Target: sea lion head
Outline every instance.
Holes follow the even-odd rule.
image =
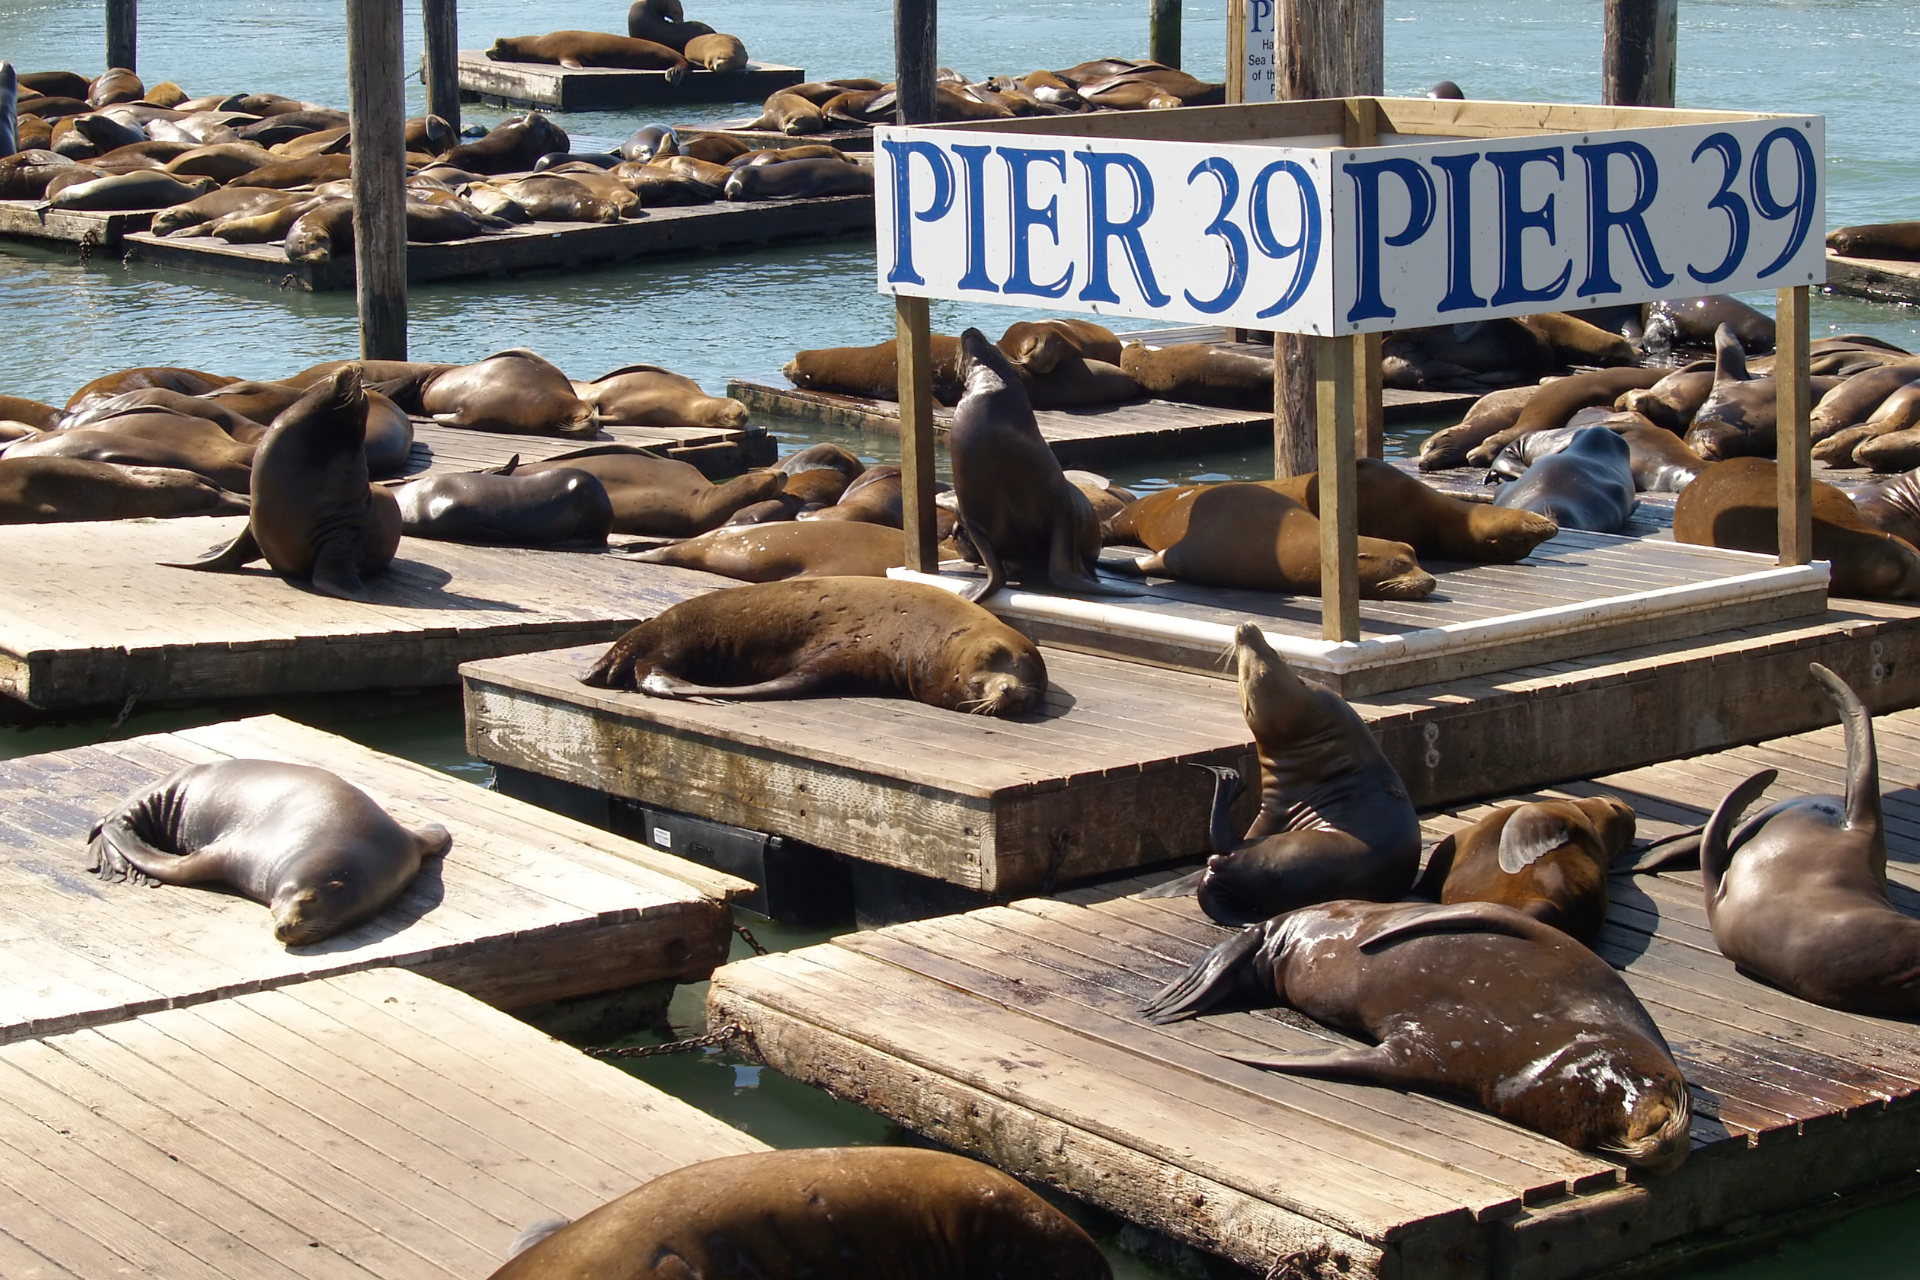
[[[1431,594],[1437,585],[1436,579],[1419,565],[1414,548],[1408,544],[1381,539],[1367,539],[1359,549],[1359,577],[1368,597],[1387,600],[1421,600]]]
[[[1632,1167],[1657,1173],[1670,1172],[1684,1161],[1690,1149],[1690,1097],[1685,1081],[1676,1073],[1663,1072],[1639,1082],[1642,1090],[1625,1111],[1624,1130],[1616,1139],[1602,1140],[1598,1148],[1617,1156]]]
[[[333,867],[327,878],[314,883],[291,883],[282,885],[270,903],[275,939],[285,946],[299,946],[319,942],[345,929],[362,917],[367,896],[359,887],[351,865]]]
[[[1011,386],[1022,386],[1019,376],[1006,355],[977,328],[968,328],[960,337],[960,372],[966,396],[989,395]]]
[[[970,644],[962,677],[962,697],[955,708],[972,714],[1002,716],[1020,715],[1036,708],[1045,697],[1047,678],[1043,660],[1034,646],[1016,633],[1012,638],[996,636],[975,637]]]
[[[1285,741],[1295,736],[1295,729],[1303,711],[1307,711],[1308,687],[1294,672],[1288,663],[1273,649],[1258,626],[1249,620],[1237,626],[1228,653],[1235,665],[1243,717],[1258,741]]]

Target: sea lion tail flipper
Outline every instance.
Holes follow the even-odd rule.
[[[1190,896],[1196,893],[1205,873],[1205,868],[1156,885],[1140,892],[1137,896],[1141,898],[1156,899]]]
[[[1222,1055],[1232,1060],[1267,1070],[1319,1078],[1391,1085],[1409,1078],[1405,1065],[1390,1046],[1380,1045],[1312,1054],[1266,1055],[1227,1053]]]
[[[1421,874],[1411,891],[1413,897],[1438,903],[1455,858],[1457,844],[1455,835],[1448,835],[1435,845]]]
[[[202,571],[231,572],[262,558],[262,553],[251,531],[248,527],[242,530],[230,543],[212,548],[197,560],[186,562],[159,562],[165,567],[177,567]]]
[[[1609,874],[1649,874],[1668,869],[1690,869],[1699,865],[1702,829],[1697,827],[1661,839],[1642,843],[1630,850],[1630,856],[1614,863],[1609,869]]]
[[[746,699],[801,697],[817,692],[825,682],[821,672],[804,665],[781,676],[756,683],[734,686],[713,686],[696,684],[672,675],[656,667],[636,684],[639,691],[657,696],[682,698],[703,697]]]
[[[1503,871],[1511,875],[1517,874],[1546,854],[1566,844],[1572,835],[1572,830],[1565,817],[1544,804],[1527,804],[1515,811],[1502,829],[1499,841],[1498,863]]]
[[[563,1217],[555,1217],[538,1221],[520,1232],[508,1247],[507,1258],[511,1260],[565,1227],[571,1225],[571,1220]]]
[[[1005,571],[997,551],[962,512],[958,515],[959,524],[965,531],[986,570],[986,577],[980,585],[966,592],[964,598],[975,604],[1006,586]]]
[[[1751,380],[1746,361],[1744,348],[1729,326],[1723,323],[1717,327],[1715,334],[1715,383]]]
[[[1389,942],[1444,932],[1474,932],[1503,934],[1532,941],[1564,941],[1567,934],[1511,909],[1484,902],[1466,902],[1433,907],[1357,939],[1356,944],[1363,951],[1373,950]]]
[[[1846,821],[1849,828],[1882,829],[1883,821],[1877,762],[1877,752],[1870,713],[1853,690],[1834,672],[1822,664],[1812,663],[1809,671],[1826,687],[1842,717],[1847,748],[1848,776],[1846,795]]]
[[[451,833],[443,826],[437,824],[428,824],[410,832],[423,860],[443,856],[449,851],[452,841]]]
[[[1195,963],[1187,972],[1163,989],[1142,1006],[1141,1013],[1148,1023],[1163,1024],[1196,1016],[1231,996],[1251,972],[1252,962],[1262,946],[1265,934],[1261,926],[1250,926],[1212,949]]]
[[[1731,858],[1727,843],[1727,830],[1777,777],[1777,770],[1767,769],[1756,773],[1735,787],[1724,797],[1702,829],[1700,837],[1700,860],[1706,902],[1710,905],[1718,898],[1722,878]]]
[[[138,809],[111,816],[96,827],[90,845],[95,861],[93,869],[104,880],[124,879],[137,884],[188,885],[205,878],[217,878],[222,872],[225,861],[216,844],[182,857],[156,847],[139,834],[132,821],[132,813]]]
[[[334,598],[364,603],[367,599],[364,586],[358,570],[358,540],[336,538],[317,546],[315,563],[309,581],[314,592]]]

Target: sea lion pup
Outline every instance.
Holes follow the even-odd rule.
[[[1136,571],[1206,585],[1303,595],[1321,594],[1320,522],[1302,503],[1261,483],[1237,482],[1163,490],[1138,499],[1111,520],[1103,534],[1108,540],[1141,543],[1152,553],[1134,561]],[[1405,543],[1363,536],[1358,539],[1359,585],[1362,599],[1418,600],[1432,593],[1437,581],[1419,565],[1414,549]]]
[[[851,521],[782,521],[726,526],[677,543],[628,556],[632,560],[700,570],[747,582],[766,582],[800,578],[855,576],[885,578],[889,569],[905,565],[904,538],[898,529],[875,523]]]
[[[952,477],[960,521],[987,571],[985,580],[968,594],[971,601],[981,599],[1002,587],[1010,577],[1029,585],[1046,585],[1061,591],[1100,594],[1136,594],[1136,588],[1111,586],[1098,580],[1094,572],[1101,544],[1101,528],[1086,497],[1067,481],[1059,462],[1039,432],[1026,391],[1011,361],[978,330],[970,328],[961,337],[961,368],[965,388],[952,419],[949,436]]]
[[[612,505],[604,486],[594,475],[577,469],[559,468],[525,476],[514,472],[515,459],[499,472],[457,473],[429,476],[398,487],[395,491],[405,535],[444,541],[527,547],[604,547],[613,521]]]
[[[1559,531],[1552,518],[1527,511],[1509,511],[1488,503],[1468,502],[1437,491],[1382,459],[1361,458],[1356,461],[1357,527],[1363,536],[1408,544],[1419,557],[1475,563],[1517,563]],[[1319,511],[1318,473],[1313,472],[1283,480],[1255,482],[1299,501],[1318,518]]]
[[[1142,1009],[1148,1021],[1165,1024],[1228,1002],[1268,1004],[1275,998],[1326,1025],[1372,1038],[1368,1047],[1286,1056],[1227,1055],[1237,1061],[1288,1073],[1417,1090],[1456,1100],[1576,1148],[1604,1152],[1634,1167],[1662,1173],[1679,1166],[1689,1151],[1690,1099],[1686,1082],[1659,1030],[1619,973],[1566,934],[1511,908],[1491,903],[1445,904],[1336,902],[1303,909],[1250,928],[1216,947]]]
[[[576,396],[594,407],[602,425],[669,426],[702,426],[736,430],[747,424],[748,408],[738,400],[707,395],[695,380],[651,364],[632,364],[612,371],[588,383],[572,382]]]
[[[184,470],[125,465],[61,457],[34,457],[17,459],[0,458],[0,524],[43,523],[207,515],[246,515],[248,499],[225,491],[203,477]]]
[[[1466,465],[1469,452],[1491,436],[1512,426],[1539,386],[1523,386],[1490,392],[1482,396],[1469,408],[1459,424],[1437,431],[1423,442],[1417,465],[1421,471],[1444,470]]]
[[[419,402],[423,411],[444,425],[482,431],[589,438],[598,433],[597,410],[575,394],[571,383],[557,366],[528,349],[512,349],[492,354],[473,364],[446,369],[430,377],[421,387]]]
[[[1407,893],[1420,867],[1420,825],[1403,783],[1359,715],[1338,694],[1295,673],[1251,621],[1237,626],[1232,644],[1242,711],[1257,744],[1262,786],[1261,810],[1242,841],[1233,841],[1227,815],[1240,781],[1236,771],[1218,769],[1208,837],[1213,853],[1203,870],[1156,887],[1141,896],[1170,897],[1197,892],[1201,908],[1218,923],[1246,924],[1304,906],[1345,898],[1390,901]]]
[[[1843,490],[1817,480],[1812,482],[1812,557],[1831,562],[1831,595],[1858,598],[1920,599],[1920,549],[1869,524]],[[1776,464],[1769,459],[1737,458],[1711,465],[1682,490],[1674,506],[1673,537],[1678,542],[1771,554],[1778,552]]]
[[[866,577],[827,577],[752,584],[684,600],[620,637],[582,680],[589,686],[635,690],[661,697],[781,698],[837,695],[908,697],[946,710],[1013,717],[1035,709],[1046,696],[1047,676],[1042,656],[1030,640],[980,607],[935,585]]]
[[[1740,968],[1816,1004],[1876,1016],[1909,1017],[1920,1011],[1920,923],[1896,909],[1888,898],[1884,822],[1871,715],[1851,688],[1829,669],[1816,663],[1809,669],[1832,697],[1845,727],[1848,771],[1845,796],[1804,796],[1778,802],[1731,831],[1743,813],[1777,777],[1774,769],[1763,770],[1730,790],[1702,830],[1700,849],[1705,908],[1718,948]]]
[[[818,1277],[912,1276],[919,1280],[1111,1280],[1110,1268],[1095,1243],[1068,1218],[1010,1176],[962,1156],[908,1148],[852,1148],[770,1151],[702,1161],[664,1175],[545,1235],[494,1274],[491,1280],[631,1280],[671,1274],[692,1277],[752,1276],[772,1280]]]
[[[220,883],[270,908],[276,940],[290,947],[320,942],[379,914],[398,899],[419,872],[423,859],[445,855],[452,839],[444,827],[432,824],[415,831],[401,826],[364,792],[324,769],[270,761],[231,759],[189,766],[131,796],[93,826],[89,836],[93,871],[103,879],[174,885]]]
[[[781,471],[750,472],[715,485],[690,463],[662,457],[628,445],[591,447],[518,468],[519,474],[533,474],[560,467],[584,470],[600,479],[614,507],[614,533],[678,537],[696,535],[721,526],[741,508],[776,497],[784,488],[786,477]]]
[[[228,546],[213,549],[201,561],[171,566],[229,573],[264,557],[275,572],[286,578],[307,581],[315,592],[343,599],[363,600],[362,576],[384,571],[394,557],[401,535],[401,516],[391,492],[370,485],[365,450],[367,403],[358,367],[350,364],[310,391],[275,420],[254,454],[249,524]]]
[[[1465,830],[1441,839],[1413,893],[1445,903],[1488,902],[1509,906],[1590,946],[1604,924],[1608,905],[1609,867],[1633,842],[1637,818],[1631,806],[1614,797],[1605,795],[1581,799],[1559,799],[1499,807]]]
[[[1920,220],[1880,224],[1864,224],[1842,227],[1828,233],[1825,243],[1829,249],[1843,256],[1906,261],[1920,261]]]

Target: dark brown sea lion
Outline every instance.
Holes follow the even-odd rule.
[[[1920,261],[1920,221],[1876,224],[1864,224],[1842,227],[1827,234],[1826,244],[1829,249],[1844,256],[1907,261]]]
[[[1490,437],[1511,427],[1526,404],[1538,390],[1538,386],[1523,386],[1490,392],[1480,397],[1468,410],[1459,424],[1437,431],[1423,442],[1418,462],[1421,471],[1444,470],[1466,465],[1470,451]]]
[[[315,944],[375,917],[398,899],[417,875],[424,859],[445,855],[452,839],[438,824],[409,831],[360,790],[324,769],[262,760],[223,760],[189,766],[129,797],[92,827],[90,836],[93,870],[103,879],[174,885],[220,883],[271,909],[275,939],[288,946]]]
[[[349,178],[351,173],[351,157],[347,155],[328,154],[274,162],[260,166],[232,180],[232,186],[288,190],[313,186],[319,183]]]
[[[526,547],[604,547],[613,522],[613,508],[604,485],[589,472],[561,467],[537,473],[456,473],[431,476],[395,488],[405,535],[443,541]]]
[[[264,120],[236,124],[235,131],[242,140],[253,141],[269,146],[290,141],[307,134],[346,129],[350,124],[349,113],[335,109],[304,106],[299,110],[278,113]]]
[[[1920,549],[1920,472],[1911,470],[1847,491],[1863,519],[1872,527],[1896,536]]]
[[[745,46],[737,37],[722,33],[695,35],[685,43],[682,52],[689,63],[717,74],[724,74],[744,69],[748,65],[749,57]]]
[[[817,511],[802,512],[801,519],[809,521],[868,523],[899,529],[903,527],[904,513],[903,481],[899,466],[884,465],[865,468],[858,477],[849,482],[833,505]],[[940,529],[941,537],[951,531]]]
[[[1141,398],[1144,392],[1136,380],[1116,365],[1083,357],[1072,350],[1058,354],[1050,370],[1036,374],[1018,363],[1009,365],[1020,378],[1031,406],[1036,409],[1072,409],[1120,403]]]
[[[1773,319],[1729,295],[1712,295],[1682,300],[1664,299],[1648,305],[1648,340],[1653,342],[1657,330],[1665,329],[1679,344],[1696,347],[1713,347],[1719,326],[1727,325],[1749,355],[1772,351],[1775,344],[1775,325]]]
[[[1153,553],[1135,560],[1138,571],[1204,585],[1319,596],[1322,582],[1319,520],[1300,502],[1257,482],[1179,487],[1148,494],[1130,505],[1111,523],[1109,534],[1116,541],[1138,541]],[[1365,599],[1423,599],[1435,589],[1435,579],[1420,566],[1413,548],[1405,543],[1362,536],[1358,545],[1360,595]]]
[[[422,410],[444,425],[484,431],[590,438],[598,431],[595,408],[575,395],[570,382],[557,366],[525,348],[495,353],[472,364],[439,371],[426,382],[419,397]]]
[[[17,81],[21,93],[31,92],[54,97],[64,97],[84,100],[92,84],[87,77],[71,71],[18,72]]]
[[[38,430],[49,431],[58,428],[64,411],[51,405],[23,397],[0,395],[0,420],[23,423]]]
[[[911,1277],[915,1280],[1112,1280],[1109,1266],[1092,1240],[1071,1220],[1011,1177],[961,1156],[910,1148],[854,1147],[837,1149],[772,1151],[705,1161],[663,1175],[532,1244],[490,1280],[640,1280],[644,1277],[749,1275],[766,1280],[799,1280],[803,1277]]]
[[[1920,361],[1904,361],[1863,372],[1849,378],[1820,398],[1811,411],[1809,422],[1809,438],[1815,445],[1846,428],[1861,424],[1871,417],[1889,395],[1908,385],[1920,381]]]
[[[819,443],[800,450],[781,460],[778,469],[790,476],[805,471],[828,468],[841,472],[849,482],[859,477],[866,469],[866,464],[841,446],[830,443]]]
[[[211,178],[196,178],[183,182],[160,170],[144,170],[128,173],[114,174],[66,187],[51,197],[52,208],[67,210],[108,211],[163,208],[181,204],[215,190],[218,184]]]
[[[1356,460],[1357,528],[1363,536],[1408,544],[1419,557],[1473,563],[1517,563],[1559,530],[1551,519],[1531,512],[1506,510],[1489,503],[1468,502],[1437,491],[1384,460],[1364,458]],[[1318,518],[1321,510],[1317,471],[1283,480],[1257,482],[1301,503]]]
[[[821,108],[804,98],[788,92],[777,92],[766,98],[762,114],[743,128],[757,130],[773,130],[792,136],[822,132],[829,128],[829,121]]]
[[[1271,411],[1273,403],[1273,367],[1271,358],[1224,350],[1203,343],[1177,344],[1154,349],[1132,342],[1121,351],[1119,365],[1147,394],[1164,399],[1226,408]]]
[[[233,572],[262,557],[283,577],[308,581],[318,593],[345,599],[362,599],[362,576],[384,571],[395,555],[401,535],[400,513],[391,492],[371,485],[364,449],[367,407],[358,367],[350,365],[307,393],[276,420],[254,455],[249,525],[226,547],[215,548],[199,561],[174,567]]]
[[[898,529],[866,522],[784,521],[749,525],[726,526],[675,544],[628,556],[633,560],[696,569],[748,582],[762,582],[830,576],[886,577],[889,569],[905,565],[905,540]]]
[[[290,262],[305,264],[329,262],[336,254],[343,257],[351,254],[353,245],[353,201],[349,198],[326,198],[303,206],[287,206],[271,211],[270,215],[291,216],[283,234],[285,255]],[[231,220],[224,220],[213,228],[213,234],[230,241],[236,239],[236,231]]]
[[[1229,1001],[1282,1002],[1329,1026],[1361,1034],[1377,1042],[1369,1047],[1276,1057],[1230,1054],[1237,1060],[1288,1073],[1414,1089],[1457,1100],[1576,1148],[1605,1152],[1636,1168],[1667,1172],[1689,1153],[1691,1115],[1688,1087],[1663,1037],[1626,983],[1608,964],[1562,932],[1510,908],[1490,903],[1442,904],[1336,902],[1291,913],[1246,930],[1218,946],[1142,1009],[1151,1022],[1172,1022]]]
[[[643,202],[630,188],[598,164],[575,160],[546,170],[547,175],[562,177],[583,187],[599,199],[611,205],[620,217],[639,217]],[[443,203],[460,199],[450,193],[435,193],[434,199]],[[508,186],[515,186],[526,179],[519,179]]]
[[[1909,427],[1879,435],[1861,442],[1855,449],[1855,461],[1879,473],[1903,472],[1920,464],[1920,429]]]
[[[1112,330],[1093,322],[1074,319],[1016,322],[1008,327],[996,344],[1023,373],[1030,376],[1049,374],[1064,355],[1074,354],[1088,360],[1117,366],[1121,365],[1122,345]]]
[[[651,165],[628,162],[617,166],[610,172],[639,197],[644,208],[682,207],[712,203],[722,198],[723,187],[700,182]]]
[[[1901,457],[1910,450],[1912,429],[1920,420],[1920,383],[1910,383],[1892,391],[1863,423],[1836,432],[1813,449],[1813,458],[1834,466],[1865,465],[1881,471],[1906,469]]]
[[[99,157],[96,163],[101,167],[110,168],[122,164],[133,164],[144,159],[164,168],[175,160],[200,148],[183,143],[147,140],[127,145]],[[179,172],[170,168],[169,172]]]
[[[713,28],[702,22],[686,20],[681,0],[635,0],[628,10],[629,37],[655,42],[677,51],[683,49],[689,41],[698,36],[714,34]]]
[[[692,135],[680,143],[681,153],[714,163],[726,163],[730,160],[753,151],[754,145],[742,139],[721,134],[709,133]]]
[[[582,680],[589,685],[674,697],[782,698],[833,695],[909,697],[945,709],[987,715],[1020,715],[1035,708],[1047,694],[1044,660],[1030,640],[980,607],[935,585],[864,577],[829,577],[753,584],[686,599],[621,637]]]
[[[122,122],[104,114],[91,113],[71,118],[73,129],[95,145],[102,155],[132,144],[148,140],[147,133],[138,126]]]
[[[15,459],[0,458],[0,524],[37,523],[246,514],[248,506],[246,498],[225,491],[205,478],[183,470],[123,465],[60,457],[35,457]]]
[[[1549,344],[1556,359],[1567,365],[1620,366],[1633,364],[1638,356],[1632,344],[1619,334],[1601,328],[1579,317],[1563,312],[1547,312],[1519,318],[1521,324],[1537,333]]]
[[[207,177],[225,183],[277,161],[270,152],[254,144],[241,142],[209,145],[190,148],[166,162],[167,171],[177,175]]]
[[[1416,892],[1446,904],[1488,902],[1509,906],[1590,946],[1604,923],[1608,906],[1608,880],[1610,865],[1633,844],[1637,818],[1631,806],[1610,795],[1579,799],[1559,799],[1502,806],[1463,831],[1444,837],[1433,850]]]
[[[151,388],[129,392],[64,415],[58,421],[59,428],[65,430],[91,425],[99,425],[122,416],[160,411],[171,414],[201,418],[216,425],[229,437],[244,444],[257,444],[267,429],[266,424],[247,417],[218,402],[161,388]],[[0,406],[0,417],[5,417],[4,406]]]
[[[75,392],[64,407],[69,411],[130,391],[153,387],[165,388],[192,395],[202,394],[237,381],[235,378],[180,367],[137,367],[122,370],[94,379]]]
[[[1747,369],[1744,349],[1731,328],[1723,323],[1715,333],[1716,363],[1714,381],[1709,395],[1694,416],[1684,440],[1701,458],[1712,461],[1739,456],[1772,457],[1776,446],[1777,385],[1773,378],[1752,376]]]
[[[1675,541],[1744,551],[1778,554],[1777,466],[1771,459],[1734,458],[1710,466],[1681,492],[1674,508],[1673,533]],[[1832,563],[1831,593],[1839,597],[1920,599],[1920,552],[1913,546],[1866,523],[1844,491],[1817,480],[1812,482],[1812,557]]]
[[[678,85],[689,69],[689,60],[674,49],[650,40],[582,30],[563,30],[543,35],[498,38],[484,54],[490,61],[556,64],[569,69],[592,67],[664,71],[667,84]]]
[[[1407,893],[1419,869],[1421,828],[1403,783],[1360,716],[1336,693],[1299,675],[1272,649],[1258,627],[1248,621],[1236,628],[1233,644],[1242,711],[1256,741],[1261,770],[1262,808],[1243,840],[1234,840],[1227,817],[1240,781],[1236,771],[1215,768],[1216,787],[1208,838],[1212,854],[1203,870],[1156,887],[1142,896],[1171,897],[1196,892],[1205,914],[1223,924],[1245,924],[1304,906],[1348,897],[1387,902]]]
[[[1382,350],[1382,375],[1385,386],[1414,390],[1482,392],[1508,384],[1530,382],[1557,367],[1560,361],[1546,337],[1514,319],[1493,319],[1396,331],[1384,335]]]
[[[874,178],[871,169],[839,159],[815,158],[791,160],[763,165],[749,165],[733,172],[724,185],[725,198],[730,201],[815,198],[872,194]]]
[[[145,89],[140,79],[133,71],[123,68],[111,68],[93,79],[89,86],[87,97],[88,104],[97,108],[117,103],[137,101],[143,97]]]
[[[96,462],[190,471],[233,493],[248,493],[253,446],[242,445],[230,439],[214,425],[203,420],[155,414],[176,430],[162,434],[94,428],[58,431],[16,440],[6,445],[4,456],[10,459],[41,457],[64,457]],[[131,427],[134,419],[117,419],[112,425]],[[187,423],[204,429],[204,433],[194,433]]]
[[[563,175],[540,173],[490,185],[518,205],[535,221],[575,222],[612,224],[622,220],[621,210],[610,201],[603,199],[586,186]]]
[[[52,151],[37,148],[23,151],[0,159],[0,199],[42,199],[51,180],[62,172],[76,167],[73,161]]]
[[[1888,897],[1885,828],[1871,715],[1853,691],[1829,669],[1816,663],[1809,668],[1833,699],[1845,727],[1848,766],[1846,796],[1803,796],[1778,802],[1732,831],[1742,814],[1777,777],[1774,769],[1763,770],[1731,790],[1701,832],[1701,869],[1707,915],[1719,950],[1740,968],[1816,1004],[1871,1015],[1909,1018],[1920,1011],[1920,923],[1894,907]]]
[[[796,387],[891,401],[898,397],[897,342],[887,341],[872,346],[801,350],[781,370]],[[957,403],[962,391],[958,338],[938,333],[931,335],[932,379],[934,399],[946,404]]]
[[[1578,410],[1598,406],[1610,406],[1627,391],[1652,387],[1663,379],[1665,370],[1631,367],[1598,370],[1551,380],[1536,388],[1517,415],[1512,426],[1489,436],[1467,453],[1467,461],[1473,465],[1486,467],[1503,447],[1512,440],[1536,430],[1564,425]]]
[[[1713,390],[1716,378],[1715,368],[1711,362],[1698,362],[1668,374],[1650,388],[1626,391],[1614,402],[1616,408],[1640,414],[1660,427],[1682,437]]]
[[[542,155],[571,150],[566,133],[540,112],[529,112],[526,116],[504,122],[476,141],[452,147],[441,157],[445,164],[479,174],[490,175],[529,171]]]
[[[149,229],[156,235],[200,237],[213,234],[214,227],[230,219],[246,219],[258,214],[311,203],[305,194],[263,188],[225,187],[155,214]]]
[[[601,446],[583,450],[519,468],[522,475],[561,467],[586,470],[601,480],[615,509],[612,532],[686,538],[720,527],[740,508],[778,496],[787,478],[779,471],[752,472],[715,485],[693,465],[624,446]]]
[[[578,397],[595,408],[603,425],[670,426],[703,426],[732,430],[746,426],[748,408],[738,400],[707,395],[694,380],[650,364],[635,364],[616,369],[591,382],[571,384]]]
[[[1630,445],[1618,434],[1603,425],[1577,428],[1564,448],[1538,459],[1516,480],[1501,486],[1493,502],[1497,507],[1535,513],[1551,518],[1560,528],[1612,534],[1622,533],[1637,506]]]

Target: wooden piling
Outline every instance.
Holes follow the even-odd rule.
[[[1180,65],[1182,34],[1181,0],[1149,0],[1149,59],[1177,69]]]
[[[11,63],[0,61],[0,156],[12,155],[19,150],[17,138],[17,75]]]
[[[352,148],[353,217],[357,295],[362,359],[405,360],[407,355],[407,321],[403,29],[400,0],[347,0],[349,105]]]
[[[935,80],[937,69],[937,0],[895,0],[896,74],[897,94],[896,123],[902,125],[933,123],[936,118]]]
[[[1312,338],[1316,376],[1316,404],[1322,612],[1322,638],[1329,641],[1356,641],[1360,639],[1358,586],[1357,509],[1355,446],[1357,365],[1366,357],[1367,335]]]
[[[1602,72],[1602,102],[1610,105],[1673,107],[1675,100],[1678,0],[1606,0]]]
[[[108,68],[124,68],[130,71],[137,70],[137,0],[106,0],[106,60]]]
[[[920,572],[938,571],[937,533],[933,494],[935,435],[931,382],[930,323],[927,298],[896,297],[898,402],[900,407],[901,460],[906,567]],[[932,123],[936,120],[937,0],[895,0],[897,123],[903,125]]]
[[[1777,293],[1775,376],[1777,388],[1777,487],[1779,564],[1804,565],[1812,560],[1811,469],[1809,430],[1810,392],[1809,359],[1810,321],[1809,287],[1805,285],[1780,289]]]
[[[461,125],[458,64],[459,60],[457,0],[421,0],[424,42],[424,74],[427,114],[444,119],[457,135]]]

